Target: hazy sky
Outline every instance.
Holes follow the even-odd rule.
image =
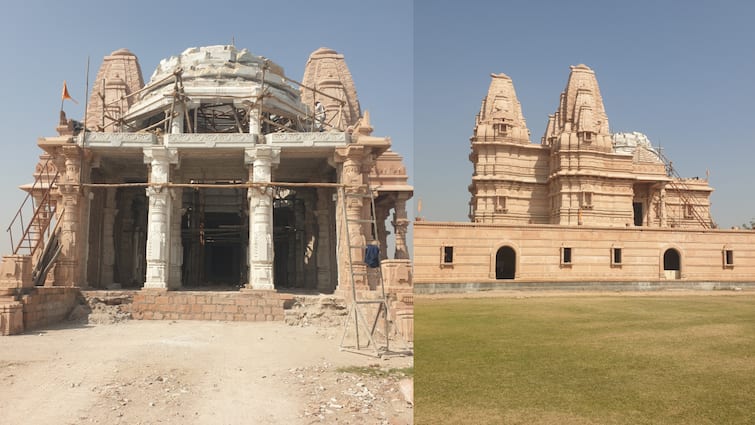
[[[555,112],[570,71],[569,66],[583,63],[595,70],[612,132],[641,131],[656,145],[660,145],[683,177],[705,176],[710,169],[710,184],[716,189],[711,198],[713,218],[723,227],[738,225],[755,216],[755,199],[753,195],[755,124],[753,105],[755,91],[755,3],[744,1],[651,1],[637,0],[622,2],[592,1],[443,1],[416,0],[414,15],[414,112],[415,199],[422,198],[422,216],[431,220],[469,221],[467,217],[472,168],[468,157],[475,116],[490,84],[490,73],[504,73],[511,77],[534,143],[539,143],[549,115]]]
[[[67,80],[70,93],[79,103],[65,102],[65,110],[70,118],[83,120],[87,57],[91,58],[90,87],[104,56],[120,48],[127,48],[138,56],[145,80],[149,78],[160,60],[180,53],[189,47],[230,43],[234,38],[236,46],[269,58],[284,68],[287,75],[296,80],[301,80],[308,55],[319,47],[329,47],[343,54],[354,78],[362,110],[369,109],[375,136],[391,136],[394,149],[403,155],[411,173],[412,155],[412,3],[400,0],[364,3],[352,1],[232,1],[228,2],[186,1],[32,1],[4,3],[0,19],[0,37],[6,46],[1,59],[0,90],[4,100],[0,106],[0,124],[3,130],[4,155],[0,158],[0,195],[4,201],[0,213],[2,253],[8,253],[10,244],[4,231],[25,195],[16,186],[33,181],[32,174],[40,151],[36,143],[39,136],[55,136],[63,80]]]

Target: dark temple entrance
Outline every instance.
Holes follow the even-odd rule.
[[[643,216],[644,218],[643,211],[643,204],[639,202],[634,202],[633,205],[633,217],[634,225],[637,226],[642,226],[643,224]]]
[[[186,189],[183,193],[182,239],[183,249],[182,283],[186,287],[215,286],[237,287],[245,282],[247,272],[248,218],[246,196],[246,190],[234,188]]]
[[[304,288],[303,264],[302,259],[304,254],[301,243],[304,239],[304,221],[305,209],[304,202],[298,198],[295,191],[287,189],[279,189],[274,196],[273,205],[273,229],[274,251],[274,282],[275,288]]]
[[[516,270],[516,254],[512,247],[507,246],[503,246],[496,252],[496,279],[514,279]]]

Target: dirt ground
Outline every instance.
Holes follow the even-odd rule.
[[[7,425],[22,424],[328,424],[412,424],[411,381],[398,373],[369,374],[338,371],[345,366],[365,366],[377,371],[413,366],[412,356],[391,356],[381,359],[339,350],[341,329],[336,327],[299,327],[275,323],[177,321],[129,321],[99,325],[70,324],[11,337],[0,337],[0,423]]]

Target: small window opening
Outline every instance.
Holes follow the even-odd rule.
[[[694,205],[690,204],[686,204],[685,207],[684,212],[685,218],[694,218]]]
[[[500,123],[495,125],[495,129],[496,131],[499,136],[507,136],[508,134],[508,125],[504,123]]]
[[[561,261],[562,265],[568,265],[572,264],[572,248],[570,247],[562,247],[561,250]]]
[[[612,248],[612,265],[621,265],[622,263],[622,248]]]
[[[451,264],[453,263],[454,251],[454,247],[450,246],[446,246],[444,247],[443,248],[443,263],[446,264]]]
[[[734,254],[733,250],[727,249],[725,250],[724,251],[724,265],[727,267],[733,267],[734,265]]]
[[[593,192],[582,192],[582,208],[587,209],[591,209],[593,206]]]
[[[507,208],[507,197],[505,196],[498,196],[496,197],[495,206],[495,211],[498,212],[506,213],[508,211]]]

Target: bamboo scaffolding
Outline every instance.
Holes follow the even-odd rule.
[[[216,184],[208,183],[156,183],[144,182],[142,183],[87,183],[73,184],[72,186],[76,186],[84,188],[143,187],[178,188],[256,188],[279,187],[303,187],[330,188],[353,187],[353,188],[366,187],[366,185],[347,185],[342,183],[294,182],[252,182],[230,183],[220,183]]]

